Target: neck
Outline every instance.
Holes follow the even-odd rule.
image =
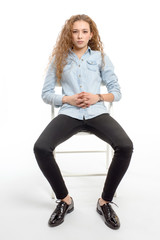
[[[77,58],[81,58],[82,56],[86,51],[88,47],[89,46],[86,47],[81,49],[77,49],[73,47],[73,49],[72,49],[74,53],[79,57]]]

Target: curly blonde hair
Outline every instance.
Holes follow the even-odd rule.
[[[84,14],[80,15],[75,15],[70,18],[71,19],[66,20],[66,21],[57,39],[56,45],[55,46],[49,59],[49,65],[52,61],[52,60],[54,56],[54,62],[56,69],[56,74],[58,83],[60,81],[64,66],[65,66],[67,62],[66,63],[67,56],[68,58],[69,50],[73,47],[72,38],[72,30],[74,22],[81,20],[82,20],[88,23],[90,27],[90,31],[93,33],[93,37],[91,39],[88,43],[88,45],[92,50],[96,50],[100,51],[102,56],[102,61],[104,65],[104,58],[103,45],[101,41],[99,33],[96,25],[94,21],[88,16]]]

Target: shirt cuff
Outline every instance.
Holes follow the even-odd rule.
[[[112,92],[112,93],[114,96],[114,102],[119,101],[121,98],[121,93],[116,92]]]
[[[57,107],[61,107],[62,105],[62,99],[64,95],[56,95],[54,98],[53,103],[54,101],[54,106]]]

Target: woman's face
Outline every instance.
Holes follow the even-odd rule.
[[[72,40],[74,47],[75,50],[80,50],[85,49],[83,50],[87,49],[89,40],[91,39],[93,35],[90,30],[90,27],[88,23],[82,20],[80,20],[75,22],[74,21],[72,32]]]

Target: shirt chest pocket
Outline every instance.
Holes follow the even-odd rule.
[[[90,70],[96,72],[94,71],[98,71],[98,66],[96,62],[95,61],[87,60],[87,68]]]

